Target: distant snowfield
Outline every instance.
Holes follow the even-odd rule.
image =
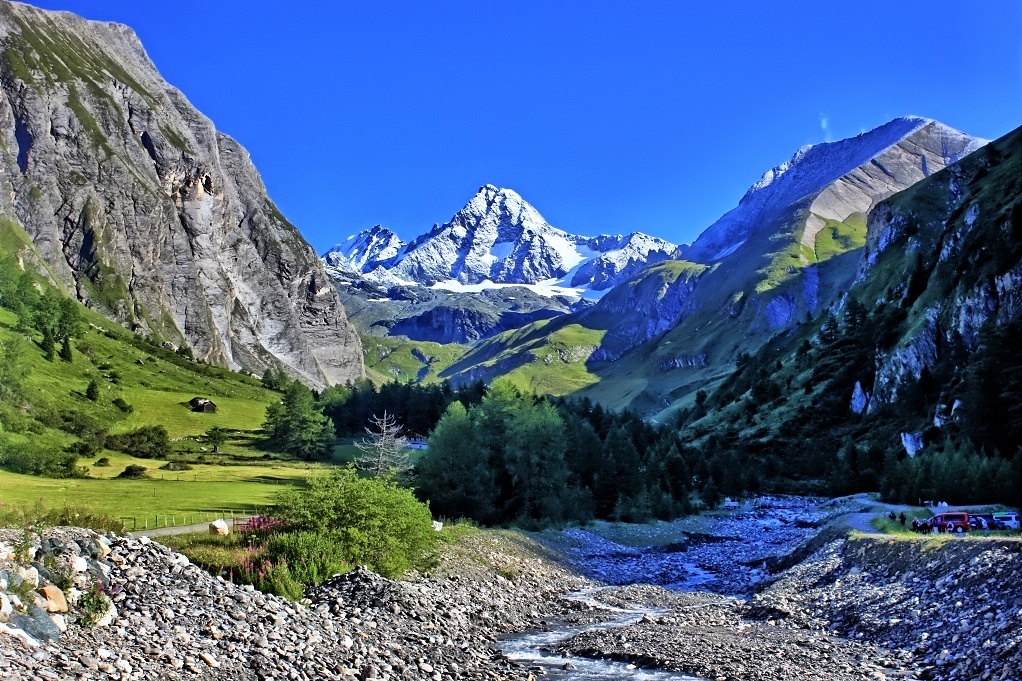
[[[610,290],[595,291],[585,287],[574,287],[564,284],[571,276],[560,279],[551,279],[531,284],[509,283],[498,283],[488,280],[472,284],[466,284],[453,279],[433,284],[428,288],[457,293],[478,293],[487,289],[523,288],[545,297],[566,297],[576,299],[583,298],[593,300],[599,299]]]

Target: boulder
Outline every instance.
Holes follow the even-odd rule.
[[[0,622],[0,634],[6,634],[20,640],[26,647],[32,648],[36,648],[40,645],[37,641],[24,631],[17,628],[10,627]]]
[[[38,589],[38,593],[42,595],[46,602],[46,611],[52,613],[62,613],[68,611],[68,604],[65,596],[61,589],[52,584],[46,584]]]
[[[63,633],[67,631],[67,623],[64,615],[60,614],[51,614],[50,618],[58,629]]]
[[[217,519],[209,524],[209,531],[210,535],[225,536],[229,535],[230,531],[229,527],[226,521],[222,519]]]
[[[0,622],[4,622],[9,621],[10,617],[14,614],[14,609],[10,599],[5,593],[0,593]]]
[[[26,583],[33,589],[39,587],[39,572],[35,567],[29,566],[18,566],[17,570],[17,574],[21,581],[21,583]]]
[[[36,640],[55,641],[60,637],[60,631],[56,624],[50,619],[48,613],[34,604],[29,604],[26,614],[15,614],[11,619],[11,623]]]

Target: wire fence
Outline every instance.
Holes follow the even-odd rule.
[[[119,516],[123,531],[132,531],[179,527],[188,527],[194,525],[211,522],[221,519],[228,521],[236,528],[247,523],[248,519],[259,512],[255,509],[249,510],[227,509],[221,510],[173,514],[158,514],[143,516]]]

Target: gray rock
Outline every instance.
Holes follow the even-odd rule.
[[[21,629],[34,638],[40,641],[57,641],[60,637],[61,631],[50,618],[45,610],[34,604],[28,604],[26,614],[16,614],[11,617],[10,621],[13,626]]]

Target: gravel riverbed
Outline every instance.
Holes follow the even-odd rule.
[[[1008,538],[960,539],[853,537],[820,526],[839,512],[829,506],[758,510],[693,521],[694,526],[653,526],[648,549],[620,542],[622,529],[596,526],[535,539],[514,531],[473,532],[448,550],[435,573],[392,582],[361,568],[310,590],[304,606],[228,582],[191,564],[185,557],[151,540],[99,535],[79,528],[51,528],[27,542],[21,532],[0,530],[0,679],[241,679],[446,680],[463,679],[668,679],[674,673],[711,681],[914,679],[1022,680],[1022,591],[1019,586],[1022,541]],[[101,608],[89,603],[89,584],[103,583]],[[72,576],[53,585],[61,568]]]

